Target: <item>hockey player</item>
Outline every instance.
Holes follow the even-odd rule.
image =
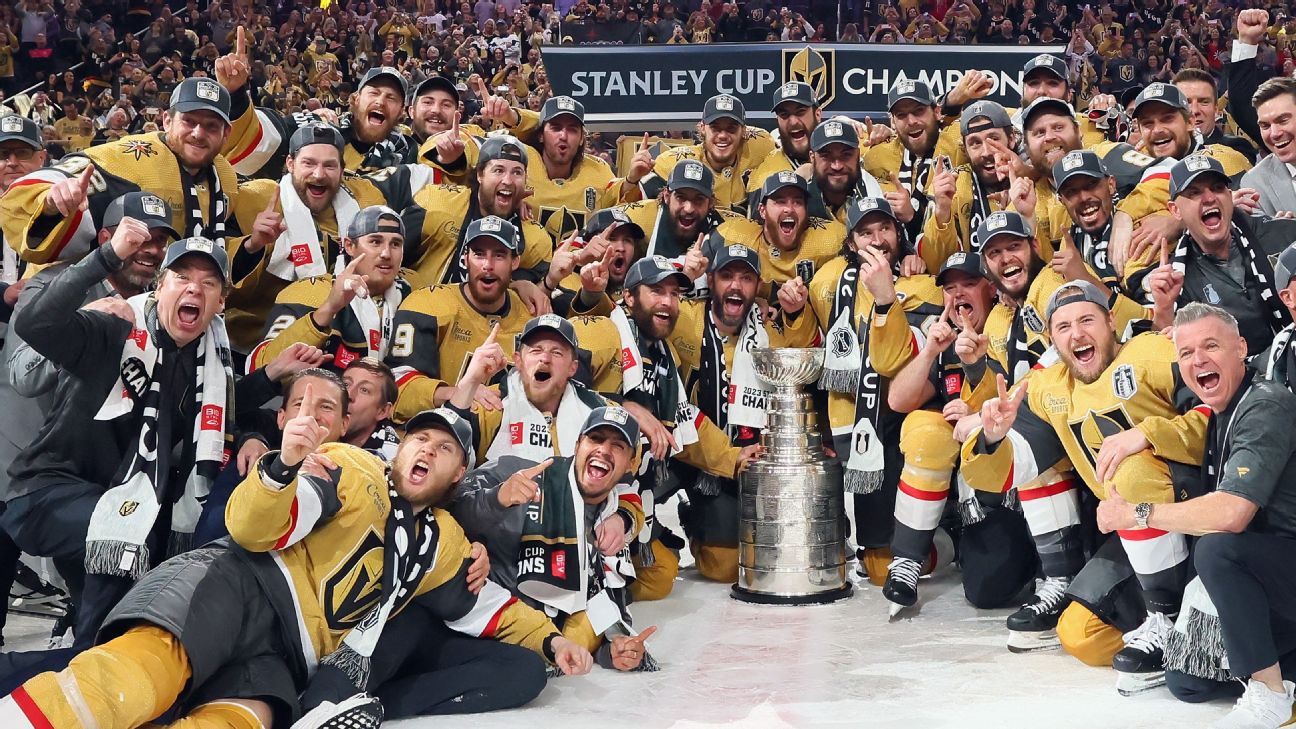
[[[341,440],[374,453],[390,463],[394,459],[399,442],[399,437],[390,420],[393,413],[398,393],[395,377],[390,368],[377,359],[366,356],[352,361],[343,371],[342,378],[348,394],[347,426]]]
[[[405,236],[401,216],[389,207],[379,205],[364,208],[353,217],[341,245],[344,256],[335,275],[323,275],[297,281],[280,292],[265,328],[263,339],[250,356],[250,371],[261,367],[299,341],[321,349],[332,359],[328,367],[340,373],[356,360],[368,356],[383,361],[390,350],[393,341],[395,313],[412,289],[401,275]]]
[[[819,385],[828,390],[828,416],[834,449],[845,468],[846,492],[855,494],[856,538],[861,550],[861,563],[873,584],[882,585],[889,565],[896,483],[900,472],[899,433],[902,419],[886,408],[884,381],[896,375],[922,346],[922,330],[940,315],[942,295],[931,276],[897,276],[902,251],[900,225],[885,198],[859,198],[852,203],[841,255],[819,270],[810,283],[807,306],[795,312],[782,312],[788,337],[802,327],[823,333],[825,344],[825,369]]]
[[[579,244],[580,253],[573,256],[572,272],[562,279],[557,279],[553,264],[542,285],[552,293],[554,310],[566,309],[572,312],[589,313],[593,301],[581,301],[576,298],[585,288],[581,274],[585,266],[595,262],[603,263],[602,272],[607,280],[602,289],[608,296],[619,300],[629,268],[634,261],[641,257],[647,246],[644,229],[630,218],[626,208],[615,207],[597,211],[587,219],[582,235],[573,244]]]
[[[113,200],[131,191],[150,192],[171,206],[173,228],[185,236],[202,236],[224,246],[227,217],[238,193],[234,170],[219,151],[229,134],[230,97],[220,85],[208,79],[195,77],[182,81],[172,93],[169,109],[162,117],[163,131],[129,136],[64,157],[56,165],[35,171],[12,183],[0,202],[0,222],[6,243],[17,250],[21,258],[33,263],[78,260],[96,248],[104,211]]]
[[[325,444],[310,388],[286,426],[281,450],[268,453],[233,494],[226,512],[235,546],[223,541],[165,563],[146,578],[111,617],[98,647],[79,655],[63,673],[37,675],[0,703],[0,713],[14,727],[77,726],[88,720],[102,727],[128,727],[186,717],[195,724],[250,729],[291,724],[298,714],[297,696],[313,671],[341,671],[361,692],[368,685],[370,660],[385,623],[414,603],[461,632],[523,645],[545,656],[567,673],[587,673],[593,661],[586,651],[563,637],[545,616],[489,583],[479,596],[469,593],[465,576],[471,551],[460,526],[437,507],[466,470],[471,437],[467,423],[450,411],[429,411],[411,420],[391,472],[379,458],[347,444]],[[332,470],[304,464],[311,457]]]
[[[810,180],[808,209],[812,216],[833,220],[845,224],[848,213],[850,200],[855,198],[885,196],[876,178],[861,167],[861,142],[858,132],[852,122],[830,119],[819,124],[811,134],[811,153],[812,175]],[[904,190],[886,194],[902,224],[910,222],[916,213]],[[893,172],[887,179],[898,181]],[[892,193],[902,197],[891,198]]]
[[[982,407],[981,426],[962,446],[962,473],[973,486],[1002,483],[1001,491],[1026,484],[1065,457],[1080,478],[1101,501],[1114,490],[1133,504],[1170,503],[1196,489],[1171,462],[1195,468],[1200,461],[1205,430],[1205,414],[1191,409],[1181,416],[1180,403],[1186,402],[1170,341],[1156,333],[1142,334],[1122,344],[1115,336],[1116,322],[1108,307],[1110,292],[1088,282],[1067,282],[1051,295],[1045,315],[1049,336],[1062,362],[1035,372],[1010,395],[1000,374],[997,396]],[[1070,584],[1069,592],[1080,631],[1063,630],[1069,618],[1064,614],[1058,628],[1063,647],[1087,662],[1097,664],[1101,652],[1115,648],[1111,664],[1118,673],[1117,689],[1126,696],[1162,684],[1162,653],[1182,596],[1188,553],[1182,535],[1147,529],[1146,515],[1138,525],[1107,541]],[[1115,614],[1115,588],[1129,569],[1136,575],[1147,614],[1141,625],[1125,634],[1122,647],[1108,628],[1090,631],[1087,622],[1129,619]]]
[[[528,153],[520,141],[510,135],[490,136],[482,145],[472,180],[467,186],[447,184],[425,187],[415,195],[413,204],[402,213],[409,240],[406,265],[413,269],[419,285],[453,284],[464,280],[464,258],[467,241],[464,235],[473,222],[488,215],[505,219],[519,233],[521,245],[517,252],[522,257],[514,280],[525,293],[528,304],[534,306],[547,298],[535,283],[543,276],[553,251],[553,240],[537,223],[523,219],[521,214],[526,188]]]
[[[1051,54],[1040,54],[1025,62],[1022,72],[1021,108],[1012,112],[1014,125],[1024,132],[1027,125],[1025,111],[1040,99],[1048,98],[1056,99],[1070,106],[1074,100],[1074,93],[1070,86],[1067,62]],[[1107,140],[1119,141],[1120,125],[1115,116],[1117,111],[1115,98],[1108,94],[1096,94],[1088,101],[1086,114],[1078,115],[1072,110],[1071,117],[1082,130],[1084,147],[1093,147]],[[1036,166],[1036,170],[1046,176],[1049,168]]]
[[[746,206],[746,189],[752,172],[775,147],[773,140],[765,130],[746,126],[745,109],[741,100],[727,94],[719,94],[707,100],[698,129],[702,142],[696,145],[673,147],[657,157],[652,173],[638,182],[644,199],[654,198],[668,183],[677,164],[685,160],[695,160],[703,164],[716,180],[714,194],[716,206],[741,212]]]
[[[635,632],[628,611],[625,578],[593,537],[598,526],[610,520],[621,521],[616,495],[623,480],[631,475],[640,435],[635,418],[622,407],[606,406],[593,409],[579,426],[573,456],[552,456],[536,465],[524,457],[506,456],[468,474],[451,507],[468,534],[481,538],[491,552],[492,577],[524,603],[554,615],[565,637],[595,654],[601,666],[627,671],[656,669],[644,648],[644,641],[656,628]],[[623,551],[633,533],[629,531],[616,550]]]
[[[573,321],[579,341],[589,348],[602,350],[608,354],[594,353],[592,359],[609,363],[593,372],[593,389],[610,397],[621,398],[623,406],[633,414],[649,444],[639,470],[642,493],[652,495],[654,503],[663,502],[675,491],[675,483],[667,478],[668,459],[677,457],[683,463],[720,478],[734,478],[742,465],[756,455],[756,446],[741,449],[732,445],[727,434],[690,402],[677,363],[682,360],[669,341],[680,317],[680,298],[690,285],[687,276],[664,258],[649,256],[635,262],[627,276],[622,305],[614,309],[610,317],[583,317]],[[642,535],[635,558],[636,580],[631,588],[636,600],[660,599],[671,592],[678,568],[679,539],[656,523]],[[704,576],[729,574],[724,561],[710,560],[704,550],[698,554],[699,569]],[[644,511],[651,516],[648,502]]]
[[[515,338],[530,317],[524,302],[510,287],[513,274],[521,263],[523,245],[519,231],[507,220],[490,215],[471,222],[464,234],[466,281],[417,289],[403,300],[393,320],[394,332],[387,360],[397,377],[400,392],[394,418],[400,423],[429,406],[442,404],[452,396],[455,385],[468,363],[473,350],[484,341],[495,324],[500,324],[499,340],[508,355],[512,353]],[[477,397],[490,406],[499,406],[498,395],[478,386]]]
[[[678,357],[680,374],[689,400],[739,448],[756,446],[765,424],[765,388],[757,378],[751,358],[754,349],[770,347],[806,347],[812,344],[817,332],[806,326],[789,333],[764,320],[755,302],[762,280],[762,259],[756,251],[737,243],[715,247],[708,268],[709,299],[681,302],[679,318],[668,340]],[[694,479],[687,468],[679,468],[681,480],[686,486],[689,506],[681,511],[681,521],[702,576],[726,583],[738,580],[738,517],[737,482],[700,471]],[[779,289],[778,298],[798,310],[804,307],[807,289],[798,277]],[[799,180],[795,173],[783,172],[774,177],[789,175]]]
[[[755,168],[747,183],[748,194],[759,192],[765,180],[775,173],[783,171],[795,171],[810,163],[811,134],[821,121],[821,112],[813,87],[803,82],[791,81],[777,88],[774,93],[772,110],[778,127],[778,148],[771,150]]]
[[[434,74],[421,81],[413,92],[406,111],[413,138],[420,147],[420,153],[429,140],[447,131],[461,131],[465,134],[483,136],[484,132],[476,125],[458,125],[461,114],[461,97],[455,83],[447,77]],[[436,183],[445,181],[437,178]]]
[[[986,277],[979,254],[959,252],[951,255],[935,280],[943,288],[945,308],[939,320],[930,328],[924,348],[892,379],[887,394],[889,409],[904,417],[899,445],[904,458],[896,499],[894,532],[891,543],[892,560],[882,594],[893,604],[892,613],[917,603],[919,575],[934,568],[936,555],[933,538],[941,521],[958,460],[960,423],[978,413],[987,393],[985,384],[976,392],[967,382],[964,367],[979,364],[977,347],[996,295],[995,286]],[[998,608],[1012,601],[1035,576],[1034,549],[1020,514],[1008,509],[984,510],[968,508],[968,487],[960,482],[959,503],[967,516],[959,543],[963,588],[967,600],[977,608]]]
[[[718,233],[728,242],[741,244],[759,253],[762,280],[780,285],[797,277],[803,283],[808,282],[820,268],[837,256],[845,235],[844,226],[836,221],[812,216],[808,210],[810,192],[808,183],[793,171],[781,171],[770,175],[761,185],[756,219],[734,218],[720,226]],[[765,296],[773,303],[774,295]]]

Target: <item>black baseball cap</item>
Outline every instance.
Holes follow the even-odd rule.
[[[583,238],[587,241],[610,227],[620,228],[628,225],[634,238],[641,239],[645,237],[645,233],[641,226],[631,220],[627,213],[622,209],[613,207],[599,210],[588,217],[583,233]]]
[[[1030,225],[1023,216],[1014,211],[996,211],[987,216],[978,227],[975,236],[983,251],[991,237],[1005,234],[1027,239],[1033,238],[1034,234]]]
[[[317,144],[323,144],[335,147],[341,153],[345,146],[345,141],[340,131],[331,125],[323,123],[312,123],[299,127],[290,137],[289,154],[294,156],[304,147]]]
[[[525,148],[521,141],[512,135],[491,135],[481,144],[477,163],[481,165],[496,160],[508,160],[521,163],[525,167],[528,163],[528,156]]]
[[[452,97],[457,103],[461,100],[460,93],[454,81],[443,76],[439,75],[432,75],[424,80],[416,87],[413,98],[417,99],[433,91],[438,90],[444,91]]]
[[[174,239],[179,239],[179,235],[172,225],[172,210],[165,200],[153,194],[140,191],[133,191],[111,200],[104,214],[101,227],[104,229],[113,228],[119,225],[124,217],[128,217],[142,222],[150,229],[163,229]]]
[[[785,102],[791,102],[810,107],[817,107],[818,103],[813,89],[808,83],[792,81],[779,86],[773,96],[772,109],[776,109]]]
[[[591,431],[601,427],[611,427],[618,431],[626,440],[632,449],[639,445],[640,429],[637,421],[625,408],[613,405],[592,409],[581,428],[580,435],[583,436]]]
[[[573,117],[583,126],[585,110],[583,104],[569,96],[556,96],[548,99],[544,102],[540,114],[539,126],[543,127],[548,122],[562,115],[568,115]]]
[[[1029,129],[1032,120],[1036,115],[1049,112],[1067,117],[1074,120],[1076,116],[1075,108],[1065,101],[1051,97],[1040,97],[1035,100],[1021,112],[1021,120],[1023,130]]]
[[[960,131],[963,136],[995,128],[1008,128],[1012,126],[1011,118],[1003,106],[993,101],[981,99],[964,108],[960,117]],[[980,123],[978,119],[986,119]]]
[[[1274,283],[1276,288],[1281,290],[1287,287],[1296,275],[1296,241],[1280,253],[1273,267],[1275,275]]]
[[[940,270],[936,277],[936,285],[943,286],[948,278],[947,273],[953,271],[959,271],[978,278],[985,278],[985,273],[982,269],[981,256],[975,252],[956,251],[950,255],[942,265]]]
[[[364,236],[377,233],[395,233],[405,238],[405,229],[401,215],[393,209],[384,205],[374,205],[363,208],[352,218],[346,234],[348,238],[354,241]]]
[[[760,195],[760,201],[764,202],[780,190],[791,187],[798,189],[808,198],[809,190],[807,181],[795,172],[790,170],[785,170],[769,175],[763,182]]]
[[[677,162],[670,174],[667,184],[668,191],[674,191],[684,188],[690,188],[709,196],[713,196],[714,174],[698,160],[687,159]]]
[[[1145,104],[1158,103],[1180,110],[1187,110],[1188,106],[1187,100],[1182,91],[1172,84],[1157,82],[1149,85],[1140,92],[1135,100],[1132,115],[1137,117],[1139,111]]]
[[[889,202],[883,197],[859,197],[851,199],[848,203],[847,218],[846,222],[848,231],[854,229],[858,223],[868,215],[876,213],[883,214],[897,223],[899,222]]]
[[[656,284],[672,277],[678,277],[678,281],[682,289],[686,291],[692,289],[692,283],[687,276],[668,259],[661,256],[654,255],[642,258],[632,264],[626,275],[623,288],[628,291],[641,284],[650,285]]]
[[[467,420],[448,408],[440,407],[419,412],[409,419],[405,426],[405,434],[409,434],[430,428],[437,428],[449,432],[457,441],[463,452],[465,463],[470,462],[473,452],[473,432],[471,424]]]
[[[409,91],[407,82],[403,75],[396,68],[389,66],[376,66],[366,71],[357,87],[357,91],[361,90],[367,86],[383,78],[389,78],[394,81],[402,96],[402,104],[408,97]]]
[[[745,108],[742,102],[736,97],[726,94],[719,94],[708,99],[705,104],[702,119],[703,124],[709,124],[722,118],[731,118],[741,125],[745,125]]]
[[[525,324],[517,339],[518,343],[525,343],[532,334],[541,331],[552,331],[561,337],[575,349],[579,348],[577,335],[572,323],[566,319],[556,314],[548,313],[531,319]]]
[[[228,282],[229,278],[229,262],[227,253],[222,246],[207,238],[195,236],[176,241],[168,247],[161,268],[167,270],[184,257],[191,255],[200,255],[212,261],[217,267],[223,281]]]
[[[1045,321],[1049,322],[1056,311],[1064,306],[1074,303],[1086,302],[1094,304],[1106,311],[1110,311],[1110,304],[1111,292],[1090,282],[1081,280],[1072,280],[1063,284],[1056,289],[1047,301],[1045,313]]]
[[[811,135],[811,149],[816,152],[822,151],[826,147],[831,144],[839,143],[855,149],[860,148],[860,140],[854,125],[848,121],[843,121],[839,119],[829,119],[822,122],[816,126]]]
[[[21,141],[38,150],[45,148],[39,125],[33,120],[13,114],[8,114],[0,117],[0,142],[13,141],[11,140]]]
[[[929,85],[922,81],[913,79],[903,79],[895,83],[888,93],[888,110],[893,109],[896,104],[903,100],[912,100],[926,106],[933,106],[937,103]]]
[[[466,246],[479,238],[486,237],[494,239],[516,255],[520,255],[523,247],[522,239],[516,227],[508,221],[493,215],[489,215],[473,221],[467,228],[464,239]]]
[[[1059,58],[1050,54],[1044,53],[1036,56],[1027,61],[1023,68],[1023,80],[1036,71],[1049,73],[1066,82],[1068,81],[1068,70],[1066,62]]]
[[[1090,150],[1073,150],[1065,155],[1054,164],[1052,173],[1054,182],[1054,188],[1060,190],[1067,181],[1078,176],[1084,176],[1101,179],[1107,177],[1108,173],[1100,157],[1094,152]]]
[[[214,80],[202,77],[190,77],[182,81],[172,93],[169,108],[172,112],[210,111],[216,114],[228,125],[230,121],[231,98],[227,90]]]
[[[1219,176],[1227,183],[1229,179],[1220,162],[1213,157],[1202,154],[1193,154],[1176,163],[1171,169],[1170,173],[1169,192],[1171,200],[1178,197],[1195,179],[1204,174],[1213,174]]]
[[[712,254],[708,271],[716,272],[735,262],[739,262],[746,265],[759,276],[761,272],[760,254],[746,245],[736,243],[734,244],[716,246]]]

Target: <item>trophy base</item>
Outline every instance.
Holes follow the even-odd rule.
[[[792,606],[799,605],[818,605],[831,603],[848,598],[853,594],[853,585],[849,582],[842,587],[828,591],[799,595],[783,595],[751,591],[740,586],[736,583],[731,586],[730,597],[736,600],[755,604]]]

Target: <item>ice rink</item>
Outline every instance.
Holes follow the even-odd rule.
[[[649,645],[663,670],[650,674],[622,674],[596,667],[590,676],[554,679],[537,701],[524,709],[463,717],[440,717],[389,723],[395,729],[571,729],[861,727],[884,729],[956,729],[991,728],[1088,729],[1110,726],[1132,729],[1207,727],[1231,707],[1225,703],[1197,706],[1180,703],[1161,688],[1129,699],[1116,694],[1112,671],[1087,667],[1058,650],[1017,656],[1006,651],[1003,619],[1009,611],[977,611],[963,600],[956,568],[946,567],[921,582],[919,613],[890,623],[880,589],[866,584],[847,600],[819,607],[766,607],[730,600],[727,586],[702,581],[693,569],[686,569],[668,600],[634,606],[637,626],[659,625]],[[5,634],[9,648],[33,648],[43,644],[51,621],[13,614]]]

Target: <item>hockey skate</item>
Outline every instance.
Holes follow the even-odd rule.
[[[324,702],[306,714],[293,725],[291,729],[376,729],[382,725],[384,712],[381,702],[375,697],[365,694],[357,694],[339,703]]]
[[[67,613],[67,596],[58,588],[43,579],[25,563],[19,562],[16,567],[14,582],[10,590],[9,601],[10,611],[37,616],[59,618]]]
[[[1006,619],[1006,625],[1009,630],[1008,649],[1014,653],[1024,653],[1057,648],[1060,644],[1056,631],[1056,627],[1061,614],[1070,601],[1065,594],[1070,584],[1070,577],[1046,577],[1040,583],[1033,598]]]
[[[890,603],[889,616],[892,620],[899,616],[901,612],[916,605],[918,597],[917,592],[918,580],[922,571],[922,566],[918,561],[902,557],[896,557],[891,562],[888,568],[886,581],[883,587],[883,595]]]
[[[1118,672],[1117,689],[1122,696],[1131,696],[1165,685],[1163,658],[1166,642],[1173,627],[1173,621],[1163,613],[1149,613],[1144,623],[1136,629],[1124,635],[1125,647],[1113,658],[1113,668]]]

